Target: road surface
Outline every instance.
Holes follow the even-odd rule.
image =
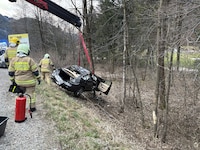
[[[13,120],[15,120],[15,101],[16,95],[12,93],[8,92],[9,85],[11,84],[10,79],[9,81],[8,70],[6,69],[0,68],[0,116],[4,116],[9,118],[7,122],[6,128],[4,134],[0,138],[0,150],[60,150],[56,137],[54,137],[55,133],[54,127],[52,122],[45,118],[45,113],[43,108],[43,104],[41,98],[38,98],[36,103],[37,107],[37,111],[33,113],[33,118],[31,118],[28,112],[28,105],[27,107],[27,111],[26,115],[27,119],[26,121],[21,123],[17,123]]]

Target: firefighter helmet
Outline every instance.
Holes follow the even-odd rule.
[[[21,52],[27,55],[29,55],[30,49],[28,45],[26,44],[19,44],[19,46],[17,48],[17,53],[20,53]]]
[[[20,42],[20,40],[18,39],[19,38],[13,37],[10,42],[11,43],[15,44],[19,44]]]
[[[50,56],[47,52],[44,56],[44,58],[50,58]]]

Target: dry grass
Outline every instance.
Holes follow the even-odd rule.
[[[71,150],[69,149],[78,150],[104,150],[110,149],[110,150],[114,149],[125,150],[140,149],[140,145],[139,145],[133,141],[127,139],[124,135],[123,127],[118,125],[120,124],[113,120],[107,116],[102,117],[103,114],[101,114],[99,109],[93,105],[95,104],[85,101],[87,100],[76,99],[70,96],[56,86],[48,87],[43,83],[39,88],[38,91],[44,101],[44,106],[47,111],[46,117],[54,121],[57,131],[57,136],[59,140],[61,149],[66,150]]]
[[[167,139],[166,143],[162,143],[158,137],[158,139],[153,137],[153,130],[152,113],[154,105],[155,94],[155,74],[148,74],[143,81],[143,72],[139,72],[138,75],[139,85],[141,93],[141,98],[143,106],[144,118],[144,125],[141,121],[141,113],[140,108],[137,107],[138,95],[133,92],[133,84],[130,80],[127,90],[127,99],[124,113],[118,113],[119,106],[119,102],[122,97],[121,80],[116,77],[120,76],[120,71],[112,75],[105,72],[101,75],[101,70],[96,70],[97,75],[104,77],[113,81],[113,85],[108,96],[98,95],[100,101],[88,101],[80,99],[76,99],[67,94],[55,86],[47,87],[43,84],[40,88],[43,88],[40,93],[46,101],[44,103],[48,111],[47,116],[56,122],[56,126],[58,130],[58,136],[60,140],[61,147],[64,149],[72,149],[76,150],[81,149],[102,150],[106,149],[133,150],[138,150],[142,149],[149,150],[197,150],[200,146],[200,119],[199,114],[200,110],[199,99],[199,80],[194,81],[194,74],[183,72],[174,72],[169,101],[169,119]],[[162,122],[159,128],[162,132]],[[102,108],[96,107],[98,105],[102,106]],[[161,109],[158,113],[162,114]],[[115,119],[112,118],[113,115]]]

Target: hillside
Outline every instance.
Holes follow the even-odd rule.
[[[47,111],[47,117],[55,121],[58,132],[60,143],[64,149],[95,149],[104,150],[111,149],[138,150],[142,149],[151,150],[159,150],[163,149],[168,150],[174,149],[189,150],[196,150],[199,148],[198,144],[200,140],[199,124],[200,122],[198,115],[199,109],[199,101],[193,96],[191,91],[195,88],[195,83],[191,80],[192,74],[188,72],[174,72],[175,79],[172,84],[172,91],[170,95],[169,109],[170,107],[169,116],[167,141],[166,143],[162,143],[159,138],[153,138],[153,133],[152,112],[154,108],[154,88],[152,88],[155,84],[153,79],[155,75],[151,74],[143,81],[141,77],[137,79],[144,84],[140,87],[141,99],[137,97],[133,98],[129,92],[130,96],[126,98],[125,113],[119,113],[119,102],[121,95],[121,81],[119,77],[120,72],[116,72],[116,74],[111,74],[102,70],[102,67],[97,67],[96,74],[105,78],[109,76],[114,83],[108,96],[97,94],[98,99],[94,99],[89,93],[85,93],[83,98],[74,98],[72,94],[64,91],[56,86],[49,87],[43,86],[45,87],[40,86],[38,91],[45,102],[45,107]],[[185,79],[188,87],[188,92],[184,97],[185,88],[182,81]]]
[[[0,40],[3,39],[7,39],[8,36],[10,32],[10,22],[12,19],[13,18],[9,18],[5,16],[2,16],[0,13]]]
[[[0,15],[0,35],[3,39],[7,39],[9,34],[17,34],[28,33],[29,37],[29,42],[31,47],[31,51],[30,55],[34,57],[37,61],[42,58],[45,53],[49,53],[52,57],[52,59],[54,62],[55,66],[62,66],[66,65],[66,58],[73,64],[77,62],[76,58],[75,58],[79,49],[78,49],[77,45],[79,45],[78,35],[71,31],[71,29],[67,30],[63,30],[59,25],[52,24],[54,23],[48,23],[52,20],[40,20],[32,18],[22,18],[15,20],[17,19],[10,18]],[[65,26],[65,23],[60,23],[60,25]]]

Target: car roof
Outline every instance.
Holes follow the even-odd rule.
[[[92,73],[88,70],[80,66],[76,65],[73,65],[69,67],[66,69],[70,69],[69,70],[77,72],[78,74],[85,75],[91,74]]]

